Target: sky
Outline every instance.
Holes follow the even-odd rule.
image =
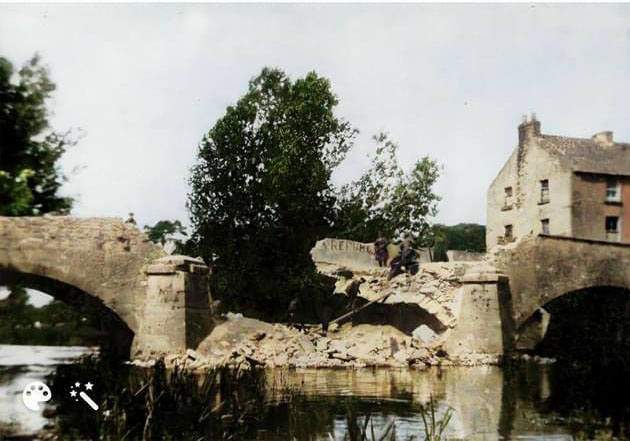
[[[361,132],[345,163],[333,174],[336,185],[356,178],[368,167],[368,154],[375,148],[370,136],[384,130],[400,145],[399,160],[406,169],[426,154],[444,166],[435,190],[442,198],[435,221],[450,224],[462,222],[485,223],[485,197],[487,188],[517,143],[517,127],[523,114],[536,112],[544,133],[587,138],[601,130],[613,130],[616,140],[630,141],[629,108],[630,92],[630,5],[616,4],[234,4],[0,4],[0,54],[19,66],[37,52],[50,68],[57,90],[51,104],[53,128],[81,130],[83,137],[64,157],[61,165],[71,178],[62,191],[77,198],[73,215],[126,217],[131,210],[140,226],[164,219],[189,220],[185,207],[189,169],[194,164],[199,140],[246,90],[248,82],[265,66],[281,67],[293,80],[313,70],[329,79],[340,102],[336,114],[352,123]]]
[[[38,308],[48,304],[53,300],[53,297],[33,289],[26,289],[28,296],[27,303],[32,305]],[[0,301],[5,299],[10,295],[10,290],[5,286],[0,286]]]

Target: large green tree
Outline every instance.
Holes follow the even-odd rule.
[[[74,143],[69,133],[54,131],[50,126],[50,112],[46,105],[56,87],[50,79],[48,69],[41,64],[39,57],[35,56],[17,71],[7,59],[0,57],[0,215],[16,216],[23,215],[39,215],[50,212],[67,213],[71,209],[72,199],[59,195],[59,189],[66,179],[59,167],[58,162],[68,146]]]
[[[335,232],[338,237],[365,242],[372,242],[381,234],[391,239],[399,238],[405,234],[410,234],[416,245],[425,246],[431,242],[431,218],[437,214],[437,205],[440,199],[433,187],[440,175],[440,168],[436,161],[428,157],[423,157],[414,164],[410,171],[406,172],[400,166],[397,158],[398,144],[390,140],[386,134],[382,133],[373,137],[376,147],[371,157],[371,165],[358,180],[342,186],[339,192]]]
[[[214,125],[200,143],[197,162],[192,168],[188,203],[193,229],[193,239],[200,254],[214,266],[213,278],[215,294],[230,308],[268,317],[285,315],[287,302],[298,293],[307,295],[317,284],[310,252],[316,241],[328,233],[334,219],[336,195],[331,182],[332,171],[343,159],[351,146],[355,131],[348,123],[335,115],[334,110],[338,103],[328,80],[312,72],[301,78],[292,81],[282,70],[266,68],[250,82],[248,90]]]

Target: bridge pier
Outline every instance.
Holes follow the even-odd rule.
[[[499,273],[493,267],[481,267],[466,273],[461,280],[462,284],[461,301],[458,319],[458,324],[451,332],[445,344],[445,350],[452,356],[459,357],[485,355],[500,357],[511,351],[513,346],[514,326],[512,316],[511,296],[507,277]]]
[[[168,256],[156,260],[146,268],[147,282],[146,298],[140,312],[139,327],[132,346],[132,357],[184,352],[188,348],[195,348],[211,331],[213,322],[211,316],[209,286],[208,282],[209,268],[200,260],[185,256]]]

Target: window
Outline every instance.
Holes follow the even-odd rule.
[[[513,226],[511,225],[506,225],[504,228],[504,238],[505,242],[511,242],[513,239]]]
[[[540,203],[548,203],[550,199],[549,198],[549,181],[546,179],[540,181]]]
[[[541,226],[542,234],[546,234],[546,235],[550,234],[550,223],[549,219],[542,219],[541,222]]]
[[[512,187],[505,187],[504,190],[504,203],[503,208],[504,210],[508,210],[512,208],[512,195],[513,197]]]
[[[619,180],[612,178],[607,180],[606,193],[606,202],[620,202],[620,185]]]
[[[619,241],[619,234],[618,230],[619,218],[615,216],[607,216],[605,220],[606,235],[606,239],[612,241]]]

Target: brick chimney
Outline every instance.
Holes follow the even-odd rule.
[[[613,136],[613,132],[611,131],[603,131],[598,133],[597,133],[592,136],[592,140],[598,144],[602,146],[610,146],[614,145]]]
[[[518,127],[519,139],[519,146],[521,146],[528,141],[535,137],[539,136],[542,132],[540,130],[541,126],[540,122],[536,118],[535,113],[532,113],[529,118],[525,115],[523,115],[522,122]]]

